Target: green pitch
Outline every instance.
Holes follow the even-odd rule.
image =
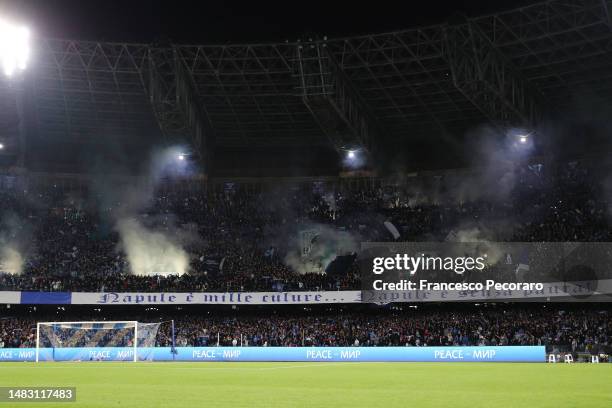
[[[460,407],[555,407],[612,407],[612,364],[571,364],[455,363],[40,363],[1,363],[0,368],[0,386],[77,386],[77,402],[42,404],[51,407],[141,407],[145,408],[274,407]],[[0,407],[41,407],[40,403],[0,403]]]

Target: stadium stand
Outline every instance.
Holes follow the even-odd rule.
[[[437,346],[485,346],[544,345],[551,352],[584,352],[594,354],[609,354],[612,350],[612,315],[609,309],[603,306],[554,305],[535,307],[523,305],[493,305],[476,307],[472,305],[427,305],[416,308],[404,307],[360,309],[356,308],[309,310],[300,309],[253,310],[245,309],[232,313],[226,310],[195,309],[179,312],[151,310],[142,315],[134,315],[134,310],[106,311],[92,314],[100,321],[111,320],[113,316],[130,317],[142,321],[176,321],[176,346],[226,346],[239,345],[252,347],[279,346],[401,346],[414,347]],[[0,319],[0,337],[4,347],[34,347],[36,322],[61,318],[72,322],[84,316],[91,319],[92,313],[49,310],[34,312],[25,309],[12,312],[16,317]],[[157,335],[157,346],[171,346],[171,334],[168,324]]]
[[[113,211],[120,212],[120,206],[106,208],[101,212],[94,197],[55,187],[31,191],[4,189],[0,195],[5,211],[28,221],[12,234],[31,234],[34,242],[21,274],[0,273],[0,290],[71,291],[137,290],[142,291],[234,291],[359,289],[358,270],[353,262],[329,274],[299,273],[285,258],[294,249],[286,244],[292,234],[297,235],[299,225],[318,224],[359,237],[360,241],[395,241],[382,222],[388,220],[398,227],[403,241],[444,241],[452,233],[467,231],[475,238],[496,241],[554,242],[573,241],[605,241],[611,239],[607,215],[608,203],[595,174],[590,174],[588,169],[575,162],[553,170],[529,167],[516,169],[511,176],[517,180],[509,192],[495,186],[490,195],[474,200],[462,199],[457,191],[445,191],[444,185],[415,197],[413,187],[395,183],[373,187],[363,187],[356,190],[314,191],[312,182],[281,193],[242,191],[239,187],[211,195],[204,191],[164,191],[155,196],[138,214],[139,219],[163,231],[171,231],[176,225],[187,226],[200,238],[188,242],[189,272],[181,276],[138,276],[131,273],[127,256],[120,246],[120,237],[113,223]]]

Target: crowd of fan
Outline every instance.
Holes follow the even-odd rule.
[[[612,316],[608,313],[514,312],[447,312],[435,312],[416,313],[410,316],[402,315],[393,316],[367,315],[325,316],[290,318],[281,317],[265,318],[227,318],[207,319],[204,324],[198,317],[182,321],[177,336],[178,345],[217,345],[232,346],[236,345],[257,346],[493,346],[520,345],[568,345],[575,351],[588,351],[612,346]]]
[[[247,346],[252,347],[281,346],[476,346],[540,345],[578,352],[610,352],[612,345],[612,311],[589,308],[566,310],[558,308],[539,307],[442,310],[431,309],[373,313],[357,312],[326,314],[311,316],[296,314],[267,316],[243,314],[239,316],[163,316],[160,320],[175,319],[175,346]],[[36,320],[30,318],[0,319],[0,347],[34,347]],[[170,323],[161,324],[157,339],[157,346],[172,346]],[[129,343],[131,339],[118,341],[107,335],[113,345]],[[93,336],[99,346],[99,336]],[[65,337],[65,344],[71,342]],[[122,336],[130,334],[127,330]]]
[[[236,291],[272,290],[335,290],[359,288],[359,277],[354,264],[333,273],[298,273],[286,259],[288,252],[300,253],[299,231],[316,223],[365,241],[390,241],[394,239],[382,222],[391,221],[401,235],[400,240],[444,241],[468,231],[478,239],[514,241],[607,241],[611,234],[607,217],[608,204],[597,179],[577,163],[547,172],[538,167],[527,167],[514,170],[512,187],[496,194],[495,186],[487,186],[488,195],[463,197],[463,192],[448,187],[455,182],[440,182],[436,188],[417,188],[406,182],[354,189],[344,188],[333,189],[313,183],[272,191],[249,192],[233,184],[223,191],[209,194],[203,191],[159,191],[136,216],[164,232],[183,227],[194,237],[183,244],[190,257],[189,273],[181,276],[137,276],[131,273],[129,263],[113,221],[120,204],[91,195],[80,195],[53,187],[32,191],[22,188],[1,188],[0,201],[4,216],[0,239],[4,246],[15,243],[24,260],[21,274],[7,273],[6,263],[0,266],[0,290],[65,291]],[[483,181],[471,181],[471,188],[484,190]],[[346,253],[356,248],[342,248]]]

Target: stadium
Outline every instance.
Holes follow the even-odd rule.
[[[612,407],[612,117],[612,0],[563,0],[385,5],[205,4],[198,8],[166,2],[0,1],[0,406],[36,407],[40,401],[68,407],[404,407],[408,405],[474,407]]]

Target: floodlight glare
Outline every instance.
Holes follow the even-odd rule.
[[[0,150],[4,149],[4,146],[1,142],[0,145]]]
[[[528,136],[526,135],[520,135],[519,138],[519,142],[524,144],[525,142],[526,144],[528,140]]]
[[[30,52],[29,41],[30,33],[26,27],[15,25],[0,19],[0,63],[6,76],[12,76],[18,70],[25,70]]]
[[[349,152],[348,150],[347,156],[350,160],[351,159],[355,158],[355,152],[351,150]]]
[[[185,160],[185,155],[183,154],[179,154],[178,156],[178,160],[182,160],[181,161]]]

